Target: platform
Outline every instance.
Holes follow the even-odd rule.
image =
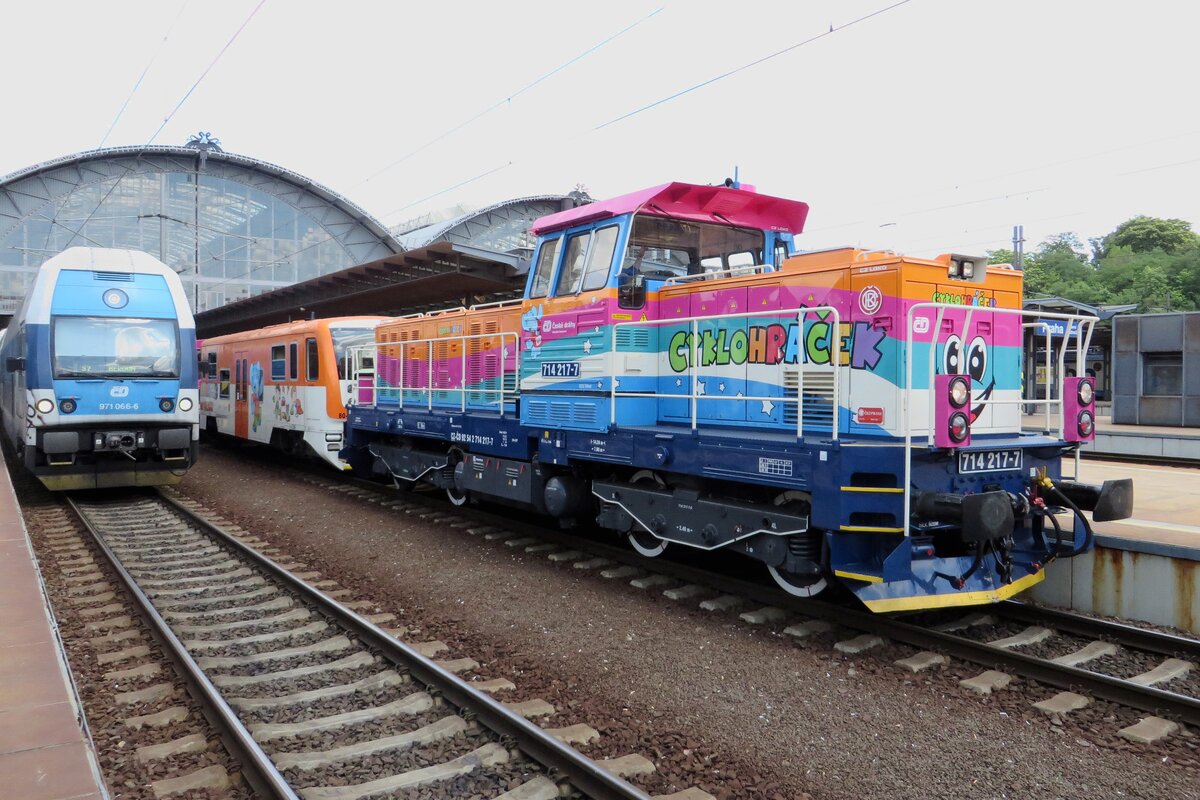
[[[1172,626],[1200,636],[1200,496],[1200,466],[1162,466],[1105,461],[1083,460],[1079,479],[1089,482],[1128,477],[1134,480],[1134,513],[1130,519],[1095,524],[1096,546],[1092,553],[1072,559],[1058,560],[1049,566],[1046,580],[1030,592],[1030,597],[1039,602],[1081,611]]]
[[[76,695],[38,569],[7,470],[0,465],[0,795],[23,800],[107,800],[108,796],[92,743],[84,729],[82,707]]]
[[[1200,462],[1200,428],[1114,424],[1109,416],[1097,415],[1095,441],[1083,446],[1083,452],[1106,456],[1122,456],[1133,458],[1184,460]],[[1023,431],[1040,434],[1045,428],[1045,413],[1033,415],[1026,415],[1023,419]],[[1052,430],[1056,430],[1057,422],[1052,414]]]

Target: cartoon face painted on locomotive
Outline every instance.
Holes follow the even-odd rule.
[[[943,347],[939,373],[944,374],[955,374],[970,375],[972,382],[971,423],[975,422],[983,411],[996,386],[995,378],[990,369],[992,359],[990,343],[982,336],[978,335],[965,342],[958,335],[949,335]]]

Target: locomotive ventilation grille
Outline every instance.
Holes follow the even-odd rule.
[[[134,275],[131,273],[104,271],[93,271],[93,279],[97,281],[118,282],[134,282]]]
[[[617,349],[636,350],[641,351],[650,349],[651,339],[651,330],[644,327],[626,327],[617,329],[616,336],[616,345]]]
[[[835,373],[828,369],[804,370],[803,395],[799,404],[795,401],[800,384],[800,370],[785,370],[784,377],[785,395],[791,401],[783,403],[783,419],[786,424],[795,425],[797,421],[798,405],[803,407],[803,427],[832,428],[835,411],[833,404]]]
[[[564,401],[529,400],[527,404],[527,414],[530,422],[542,422],[590,424],[596,421],[597,410],[595,404]]]

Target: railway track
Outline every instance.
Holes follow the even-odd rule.
[[[750,621],[779,623],[785,632],[802,638],[846,628],[863,634],[856,643],[835,643],[836,648],[855,653],[889,640],[921,650],[907,667],[914,670],[941,663],[939,657],[949,657],[986,667],[988,671],[966,686],[984,694],[1002,687],[1015,675],[1064,690],[1045,713],[1070,713],[1092,696],[1194,726],[1200,725],[1200,640],[1077,614],[1010,601],[983,609],[883,617],[852,607],[791,596],[771,585],[733,577],[703,566],[661,558],[645,558],[632,550],[476,507],[453,508],[430,493],[415,492],[398,495],[380,484],[347,476],[332,477],[325,474],[307,479],[329,488],[382,497],[398,511],[447,513],[512,535],[488,534],[491,538],[528,539],[525,545],[550,557],[551,551],[538,547],[549,542],[578,555],[577,566],[589,563],[631,581],[639,591],[656,588],[675,598],[707,602],[707,608],[733,610],[751,603],[762,605],[742,615]],[[638,572],[622,572],[624,566]]]
[[[649,796],[522,716],[524,710],[497,701],[232,536],[160,493],[134,493],[115,499],[69,499],[70,504],[183,675],[260,796],[314,800],[354,800],[378,797],[475,796],[522,800],[571,796],[610,800],[648,800]]]

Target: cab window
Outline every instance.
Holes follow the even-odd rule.
[[[591,246],[588,254],[586,271],[582,284],[582,290],[587,291],[603,288],[607,283],[618,234],[619,228],[615,225],[596,230],[593,234]]]
[[[289,346],[289,379],[293,381],[298,380],[298,345],[292,342]]]
[[[286,366],[285,345],[278,345],[271,348],[271,376],[272,380],[284,380],[286,375]]]
[[[561,249],[562,236],[552,239],[543,241],[538,256],[529,295],[532,298],[544,297],[548,294],[554,267]]]
[[[584,271],[587,246],[591,234],[590,231],[570,235],[567,239],[566,251],[555,292],[559,296],[574,293],[574,289]]]

